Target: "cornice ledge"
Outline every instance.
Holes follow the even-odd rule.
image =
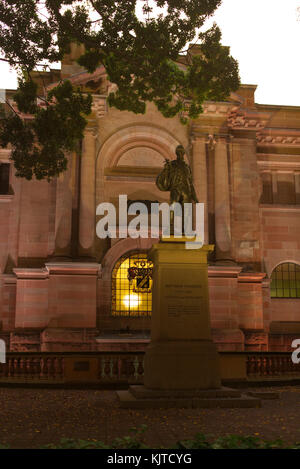
[[[18,279],[46,279],[49,277],[48,272],[45,268],[36,269],[34,268],[14,268],[13,271],[17,278]]]
[[[225,117],[236,107],[236,103],[226,102],[212,102],[208,101],[203,103],[203,113],[201,116],[207,116]]]
[[[280,129],[268,128],[258,133],[257,137],[257,141],[260,146],[267,146],[271,145],[282,146],[300,146],[300,129]]]
[[[90,275],[99,276],[101,273],[101,264],[93,263],[74,263],[70,262],[68,263],[47,263],[45,264],[47,271],[50,275]]]
[[[266,273],[253,272],[249,272],[245,273],[241,272],[239,275],[238,280],[239,283],[261,283],[267,275]]]
[[[258,131],[264,128],[267,124],[271,116],[271,113],[259,111],[255,109],[254,110],[240,107],[239,106],[235,106],[228,117],[228,127],[233,130],[237,129],[241,129],[243,130],[247,129],[252,130],[256,130]]]
[[[219,277],[236,278],[240,274],[242,270],[242,266],[208,266],[208,275],[210,278],[213,277]]]

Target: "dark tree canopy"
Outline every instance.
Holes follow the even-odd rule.
[[[221,45],[221,32],[216,25],[204,32],[197,31],[221,4],[221,0],[85,0],[47,0],[43,2],[32,0],[2,0],[0,4],[0,51],[7,61],[19,71],[20,78],[15,100],[22,117],[11,110],[3,117],[0,132],[0,144],[12,144],[12,157],[19,176],[31,179],[33,175],[39,179],[55,177],[66,168],[65,152],[74,150],[78,140],[82,138],[87,116],[91,109],[91,97],[72,87],[70,82],[64,81],[43,96],[44,106],[37,105],[37,86],[32,77],[32,71],[42,63],[50,64],[61,60],[68,51],[71,42],[83,44],[85,52],[78,61],[88,72],[93,73],[99,65],[104,65],[110,82],[117,84],[117,90],[108,96],[109,104],[121,110],[127,110],[137,113],[145,113],[147,102],[153,102],[165,117],[173,117],[178,114],[184,123],[189,118],[197,118],[202,111],[202,103],[206,100],[225,100],[239,85],[238,63],[230,56],[229,48]],[[190,42],[197,42],[197,54],[186,54],[184,69],[176,64],[179,55]]]

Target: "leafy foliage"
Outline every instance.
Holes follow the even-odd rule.
[[[165,117],[179,116],[185,124],[189,118],[196,118],[202,111],[202,103],[206,100],[222,100],[239,87],[238,63],[230,56],[230,49],[221,45],[221,32],[216,25],[204,32],[198,31],[221,3],[221,0],[153,0],[154,10],[147,0],[47,0],[43,3],[32,0],[3,0],[0,4],[0,49],[10,64],[20,69],[22,74],[16,99],[20,112],[33,115],[33,122],[21,121],[16,115],[5,118],[1,140],[2,144],[10,143],[14,149],[13,157],[18,175],[30,179],[33,174],[38,178],[52,177],[66,169],[66,161],[61,153],[74,147],[74,141],[82,136],[84,115],[89,113],[89,102],[75,90],[71,91],[70,85],[60,84],[57,91],[46,97],[47,108],[41,110],[36,107],[37,89],[31,79],[31,72],[41,63],[53,63],[59,61],[68,50],[71,42],[83,43],[85,51],[77,61],[91,73],[101,64],[105,66],[110,81],[117,85],[117,89],[108,96],[108,103],[120,110],[127,110],[137,113],[146,113],[146,102],[153,102]],[[181,60],[185,65],[180,67],[176,62],[187,43],[198,41],[196,54],[188,53]],[[51,125],[56,120],[56,128]],[[63,125],[65,117],[68,123]],[[62,130],[57,129],[62,123]],[[24,145],[23,154],[20,148]]]
[[[9,446],[7,445],[0,444],[0,450],[9,449]]]
[[[64,152],[75,150],[77,141],[82,138],[86,122],[82,113],[89,114],[91,109],[91,96],[83,96],[80,91],[74,92],[70,82],[66,81],[54,88],[48,93],[45,107],[37,106],[36,101],[36,91],[37,85],[31,81],[24,81],[20,83],[19,89],[15,97],[20,112],[33,114],[34,119],[22,119],[19,115],[12,113],[4,119],[0,135],[0,144],[6,146],[10,143],[13,148],[11,156],[16,169],[16,175],[30,180],[34,174],[37,179],[51,178],[57,176],[67,168],[67,159]]]
[[[178,442],[176,446],[177,449],[246,449],[276,449],[283,448],[284,444],[281,440],[271,441],[264,441],[252,436],[230,435],[224,437],[220,437],[213,441],[211,437],[209,438],[202,434],[197,434],[193,440],[189,440]],[[296,450],[297,444],[295,448]]]
[[[211,436],[207,437],[205,434],[197,433],[193,439],[189,440],[180,441],[171,449],[182,450],[194,450],[200,449],[204,450],[211,449],[263,449],[300,449],[300,444],[287,445],[281,440],[269,441],[265,441],[253,436],[231,435],[226,436],[215,439]],[[78,440],[63,438],[56,444],[52,443],[45,446],[41,449],[132,449],[151,449],[144,442],[143,436],[148,427],[144,424],[139,427],[134,427],[130,429],[131,435],[115,439],[111,443],[106,443],[96,440]],[[9,449],[8,445],[0,445],[0,449]]]
[[[110,445],[105,445],[102,441],[82,440],[81,439],[77,440],[72,439],[62,438],[58,444],[49,444],[43,447],[42,449],[79,449],[83,450],[92,449],[110,449]]]
[[[110,444],[106,444],[101,441],[93,440],[85,440],[61,439],[60,444],[51,444],[47,445],[44,449],[144,449],[148,448],[143,442],[143,434],[147,429],[147,425],[142,425],[138,428],[134,427],[130,429],[131,435],[114,439]]]

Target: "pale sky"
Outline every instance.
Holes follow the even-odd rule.
[[[221,28],[223,35],[222,43],[231,47],[231,54],[239,61],[241,79],[243,84],[254,84],[258,85],[256,93],[256,102],[263,104],[276,104],[300,106],[300,56],[299,52],[300,42],[300,16],[297,12],[297,7],[300,7],[300,0],[223,0],[222,6],[218,9],[214,19]],[[0,88],[6,88],[11,89],[17,86],[15,74],[9,71],[8,65],[0,61]]]

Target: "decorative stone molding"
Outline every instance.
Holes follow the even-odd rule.
[[[196,130],[198,129],[192,129],[195,130],[191,135],[191,139],[190,140],[191,144],[195,143],[196,141],[203,140],[206,145],[207,143],[209,150],[214,150],[219,141],[231,142],[232,136],[229,134],[224,133],[220,134],[216,133],[201,133]]]
[[[263,129],[266,125],[270,116],[268,113],[257,112],[253,112],[249,110],[241,108],[237,106],[232,109],[230,114],[228,118],[228,126],[233,129],[241,129],[258,130]]]
[[[95,139],[98,135],[98,127],[96,125],[96,121],[89,120],[88,124],[84,131],[86,137],[88,135],[94,137]]]
[[[290,172],[294,173],[295,172],[300,171],[300,161],[298,155],[289,155],[288,157],[285,155],[272,155],[258,154],[257,164],[261,172],[268,172],[275,171],[286,172]]]
[[[294,132],[289,134],[288,135],[286,131],[276,132],[278,131],[268,131],[264,132],[258,133],[257,138],[257,142],[261,145],[287,145],[300,146],[300,132]]]
[[[10,158],[9,160],[11,154],[11,150],[9,149],[0,148],[0,161],[5,163],[6,162],[10,162]]]
[[[220,103],[216,102],[205,102],[203,105],[203,114],[205,115],[218,116],[223,116],[223,117],[229,114],[232,110],[232,109],[235,105],[235,104],[228,102],[224,102]]]
[[[207,137],[206,142],[208,145],[209,150],[214,150],[215,147],[217,143],[215,136],[216,135],[210,134]]]
[[[244,330],[245,340],[245,345],[263,345],[267,346],[268,342],[268,333],[267,333],[263,331],[250,331]]]
[[[97,95],[93,94],[92,96],[93,100],[92,107],[92,111],[94,112],[98,119],[100,119],[104,117],[107,113],[107,101],[106,96],[102,95]]]

